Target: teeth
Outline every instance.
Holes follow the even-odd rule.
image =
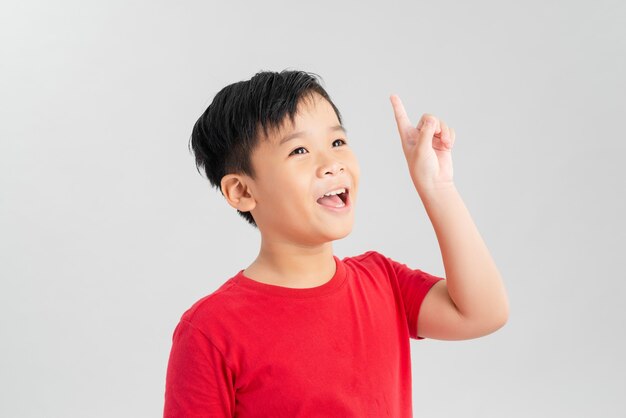
[[[337,190],[329,192],[323,195],[326,196],[335,195],[340,194],[345,192],[345,188],[342,188]]]

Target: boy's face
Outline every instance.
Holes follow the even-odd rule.
[[[304,99],[300,101],[294,127],[287,117],[282,129],[270,133],[267,141],[261,140],[251,157],[256,176],[256,180],[247,179],[255,204],[251,212],[261,232],[277,238],[310,245],[316,245],[345,237],[350,233],[354,219],[354,207],[357,195],[360,169],[345,132],[340,128],[338,119],[330,103],[316,93],[314,100]],[[326,193],[346,187],[346,193],[326,199],[321,203],[317,200]],[[340,206],[344,200],[346,206],[338,208],[333,206]]]

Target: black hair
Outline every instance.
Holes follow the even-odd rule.
[[[215,96],[212,102],[193,126],[190,145],[193,150],[197,170],[203,169],[210,184],[224,194],[221,188],[221,179],[227,174],[235,173],[247,175],[254,179],[256,175],[252,166],[250,156],[259,142],[261,127],[266,139],[270,130],[281,129],[287,115],[293,125],[300,100],[306,97],[312,98],[316,92],[331,104],[341,125],[342,121],[340,113],[321,84],[322,78],[315,73],[292,70],[284,70],[280,72],[262,71],[258,72],[249,80],[236,82],[221,89]],[[250,212],[236,211],[253,226],[258,227]]]

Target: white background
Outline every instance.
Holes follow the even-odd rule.
[[[455,182],[505,280],[511,306],[509,323],[494,334],[468,341],[412,340],[414,416],[419,417],[623,417],[626,367],[625,251],[626,176],[623,171],[625,144],[626,7],[619,1],[560,2],[535,0],[522,2],[366,2],[58,1],[4,1],[0,7],[0,413],[4,417],[153,417],[162,415],[165,374],[173,330],[185,309],[255,260],[260,237],[197,172],[187,145],[193,124],[221,88],[263,70],[300,69],[317,73],[341,112],[362,171],[353,233],[333,246],[340,258],[374,249],[418,269],[445,276],[436,236],[408,174],[388,95],[398,93],[415,124],[423,112],[440,117],[457,131],[453,154]]]

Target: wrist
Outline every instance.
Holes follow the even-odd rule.
[[[416,189],[418,193],[422,199],[429,198],[436,198],[438,195],[445,194],[451,191],[456,191],[456,185],[452,182],[446,182],[444,183],[433,184],[426,186],[422,185],[418,186],[416,184]]]

